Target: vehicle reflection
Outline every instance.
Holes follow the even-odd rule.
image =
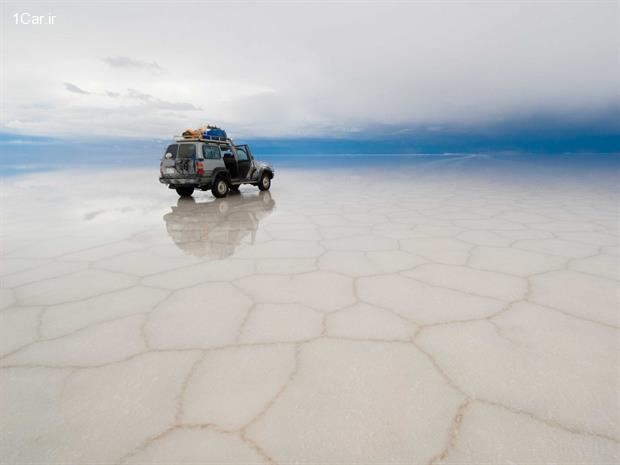
[[[253,243],[261,220],[270,215],[275,207],[275,202],[268,190],[257,194],[242,194],[230,195],[226,198],[209,201],[198,202],[193,198],[179,198],[177,205],[171,207],[171,211],[163,216],[169,236],[180,249],[187,253],[195,256],[219,259],[231,256],[242,242]],[[248,236],[248,240],[242,241]]]

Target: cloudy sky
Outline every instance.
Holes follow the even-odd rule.
[[[207,122],[218,123],[239,137],[278,137],[365,134],[379,127],[400,130],[419,127],[440,131],[446,127],[481,127],[541,115],[560,120],[599,118],[620,106],[619,5],[616,1],[402,2],[310,2],[289,4],[280,2],[186,3],[133,1],[128,5],[114,2],[80,3],[9,3],[4,5],[2,94],[3,108],[0,133],[68,136],[73,134],[106,136],[167,137]],[[16,25],[14,13],[57,16],[54,25]]]

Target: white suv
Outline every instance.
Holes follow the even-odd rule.
[[[248,184],[255,185],[262,191],[269,190],[274,173],[272,166],[266,163],[255,160],[248,145],[236,145],[229,139],[224,142],[207,139],[191,139],[179,138],[168,146],[160,162],[160,182],[177,191],[180,196],[191,196],[194,189],[211,190],[214,196],[218,198],[226,197],[231,189],[237,190],[241,184]]]

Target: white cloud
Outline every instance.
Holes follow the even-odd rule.
[[[116,56],[112,57],[106,57],[102,59],[103,62],[114,68],[119,68],[133,70],[147,70],[157,74],[163,71],[162,67],[154,61],[150,62],[125,56]]]
[[[63,83],[63,84],[66,90],[73,93],[85,95],[91,94],[88,92],[82,89],[74,84],[69,82],[68,82]]]
[[[130,88],[128,90],[127,97],[131,99],[139,100],[152,109],[182,111],[199,110],[201,109],[190,103],[182,102],[171,102],[163,100],[146,93]]]
[[[492,122],[530,112],[567,114],[618,103],[617,31],[620,24],[614,3],[457,2],[369,3],[300,3],[295,5],[278,3],[143,4],[20,4],[19,11],[57,15],[55,26],[7,26],[2,52],[5,56],[5,127],[37,134],[95,133],[105,135],[165,136],[207,122],[221,123],[234,135],[310,135],[359,132],[378,124],[438,126]]]

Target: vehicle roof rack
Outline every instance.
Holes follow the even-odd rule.
[[[204,142],[220,144],[225,145],[234,145],[234,141],[229,138],[222,140],[222,138],[216,137],[195,137],[187,138],[179,135],[173,137],[176,142]]]

